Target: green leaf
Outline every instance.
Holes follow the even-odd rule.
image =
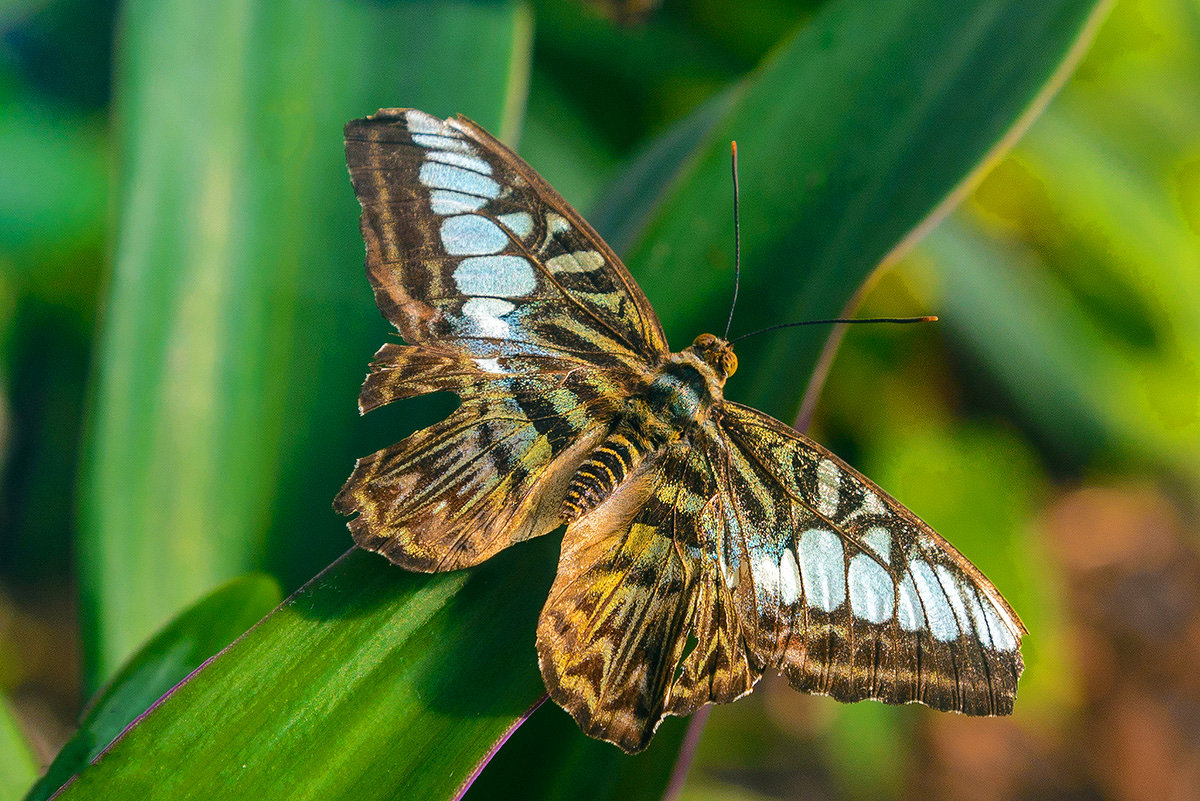
[[[657,308],[676,348],[702,331],[723,328],[732,287],[733,241],[730,218],[729,141],[739,141],[742,200],[743,303],[734,320],[733,335],[768,324],[836,316],[849,307],[878,264],[907,245],[922,222],[935,216],[971,172],[1038,108],[1074,60],[1107,4],[1093,0],[1054,0],[1031,5],[1019,0],[832,2],[725,101],[705,107],[680,126],[700,136],[694,145],[678,150],[672,176],[655,182],[667,190],[656,192],[632,234],[607,224],[601,229],[618,231],[634,274]],[[731,380],[729,394],[779,416],[793,412],[802,387],[812,375],[829,333],[815,326],[776,333],[740,345],[742,372]],[[663,172],[662,153],[652,150],[642,168]]]
[[[358,210],[346,176],[341,136],[343,122],[385,106],[418,105],[443,115],[461,110],[505,136],[514,136],[523,99],[531,28],[520,3],[349,3],[332,0],[252,4],[224,0],[199,6],[184,0],[138,0],[124,5],[116,81],[119,161],[115,266],[100,344],[83,488],[82,531],[79,548],[89,686],[95,686],[152,630],[221,580],[267,565],[292,585],[311,575],[346,546],[345,532],[336,533],[329,501],[357,457],[380,446],[380,428],[359,422],[353,398],[368,359],[390,330],[372,306],[363,276]]]
[[[105,161],[106,138],[99,120],[72,113],[5,85],[5,76],[0,76],[0,148],[7,156],[0,164],[0,255],[13,259],[23,282],[34,280],[55,281],[57,276],[39,274],[62,269],[62,262],[84,250],[99,248],[103,237],[109,179]]]
[[[139,715],[146,711],[154,702],[208,659],[224,648],[280,603],[281,595],[278,582],[270,576],[252,574],[228,582],[176,617],[142,647],[89,705],[75,734],[61,750],[25,801],[38,801],[48,798],[74,775],[85,767]]]
[[[5,699],[0,698],[0,801],[14,801],[24,795],[37,777],[38,773],[38,764],[34,755]]]
[[[522,799],[587,799],[591,801],[629,801],[636,798],[661,799],[680,755],[680,747],[690,721],[671,717],[663,722],[646,751],[634,756],[627,755],[611,745],[583,736],[573,718],[548,701],[513,736],[472,786],[466,801],[507,801],[513,797],[512,787],[522,787]]]
[[[544,538],[506,551],[475,570],[429,576],[401,571],[375,555],[353,550],[169,696],[63,792],[61,799],[175,799],[201,788],[209,799],[339,799],[450,798],[480,756],[542,693],[541,680],[531,662],[536,617],[553,577],[555,542]],[[521,665],[514,681],[509,665]]]

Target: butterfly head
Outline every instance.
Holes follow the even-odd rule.
[[[718,380],[721,385],[736,371],[738,364],[737,358],[733,351],[732,346],[728,341],[710,333],[704,333],[697,337],[689,349],[712,369],[716,374]]]

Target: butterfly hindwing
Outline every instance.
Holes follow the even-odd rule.
[[[735,585],[751,649],[760,665],[779,668],[796,688],[849,701],[876,699],[891,703],[920,702],[938,709],[981,715],[1010,714],[1022,665],[1018,645],[1024,630],[1013,611],[983,574],[916,516],[831,453],[776,420],[745,406],[724,402],[719,413],[725,454],[719,470],[733,536],[721,556],[727,584]]]
[[[643,750],[664,714],[688,714],[708,702],[729,702],[749,691],[761,673],[748,663],[732,598],[703,554],[706,520],[717,494],[712,472],[701,452],[678,443],[651,455],[603,502],[569,525],[564,538],[558,573],[538,625],[538,657],[551,697],[575,717],[585,733],[611,741],[630,753]]]
[[[456,569],[476,564],[512,544],[547,532],[560,525],[560,508],[573,472],[606,431],[604,422],[613,411],[614,397],[589,380],[589,374],[578,371],[562,384],[542,378],[503,379],[460,391],[464,402],[449,418],[416,433],[397,444],[361,459],[335,501],[335,509],[346,514],[359,513],[349,524],[357,543],[411,570],[429,572]],[[448,372],[449,380],[459,382],[461,376]],[[414,380],[423,383],[428,379],[418,374]]]

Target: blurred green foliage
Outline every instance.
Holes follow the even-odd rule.
[[[939,313],[938,327],[848,331],[816,412],[816,434],[942,530],[998,583],[1031,628],[1016,717],[975,723],[982,742],[1020,732],[1061,740],[1090,701],[1081,673],[1068,579],[1045,536],[1044,510],[1069,487],[1120,481],[1154,482],[1194,499],[1200,448],[1200,10],[1187,0],[1122,0],[1077,73],[1008,156],[992,159],[980,186],[909,255],[859,292],[872,270],[1005,133],[1076,36],[1093,3],[990,4],[995,16],[958,11],[974,4],[749,1],[671,0],[644,26],[621,28],[580,2],[398,3],[184,3],[31,0],[0,5],[0,484],[0,661],[19,720],[0,714],[0,797],[15,797],[34,778],[19,728],[48,703],[66,718],[133,653],[40,790],[48,793],[164,688],[230,640],[263,610],[263,586],[199,602],[225,625],[178,613],[236,574],[261,567],[294,590],[349,545],[328,503],[354,459],[439,416],[442,398],[355,418],[353,398],[370,354],[387,336],[362,277],[356,210],[341,160],[340,124],[384,105],[416,105],[442,115],[463,111],[510,141],[625,252],[676,343],[724,319],[730,276],[727,139],[742,143],[745,290],[734,328],[832,314],[860,300],[864,314]],[[555,547],[547,541],[467,576],[408,577],[360,554],[348,556],[178,692],[69,792],[94,798],[121,778],[126,796],[164,792],[199,777],[228,782],[236,765],[259,764],[257,794],[387,796],[397,775],[415,777],[430,797],[444,797],[538,693],[530,634]],[[714,712],[684,796],[697,801],[803,795],[890,799],[927,794],[942,721],[925,710],[800,698],[770,681],[750,699]],[[638,762],[585,739],[549,704],[516,734],[471,796],[554,798],[586,788],[597,798],[653,797],[665,785],[684,726],[664,727],[656,752]],[[799,331],[748,342],[729,395],[791,416],[829,332]],[[80,687],[51,686],[20,665],[79,636],[87,645]],[[53,608],[44,589],[79,586],[81,618],[24,630],[3,621]],[[1107,795],[1106,785],[1064,770],[1064,781]],[[176,647],[191,624],[205,629],[183,659]],[[97,730],[95,709],[119,710]],[[289,766],[274,783],[267,764]],[[915,63],[894,39],[923,54]]]

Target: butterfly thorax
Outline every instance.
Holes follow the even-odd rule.
[[[603,501],[649,457],[682,439],[686,440],[708,419],[711,408],[722,400],[724,382],[736,368],[736,360],[728,343],[710,334],[702,334],[690,347],[666,357],[627,398],[606,437],[580,466],[569,487],[563,511],[564,519],[574,520]]]

